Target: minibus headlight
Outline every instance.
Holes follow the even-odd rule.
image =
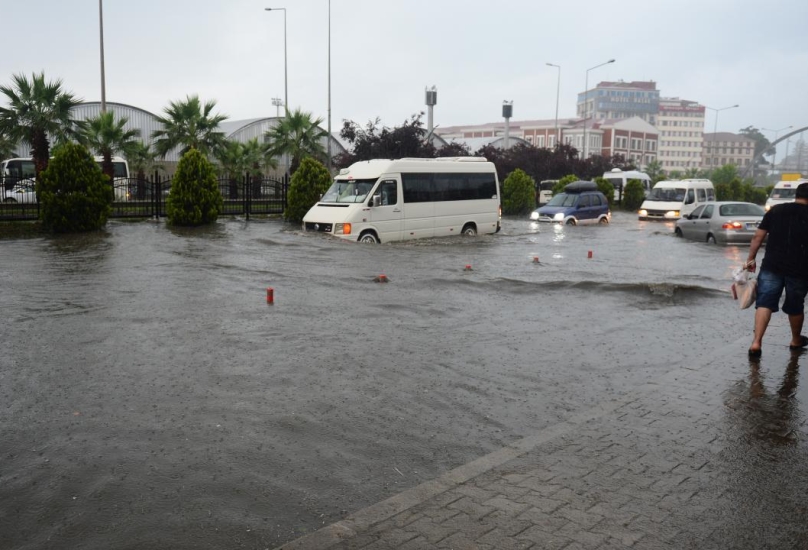
[[[665,215],[666,218],[676,218],[680,217],[680,212],[678,211],[668,211]]]
[[[334,225],[334,234],[337,235],[337,234],[350,235],[351,233],[351,223],[338,223]]]
[[[638,211],[638,215],[642,217],[646,217],[648,214],[647,210],[643,209],[641,209]]]

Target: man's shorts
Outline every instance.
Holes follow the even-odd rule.
[[[779,311],[779,300],[785,288],[785,300],[782,308],[783,312],[789,315],[798,315],[804,313],[804,303],[808,290],[808,279],[780,275],[767,271],[761,271],[757,279],[756,300],[756,308],[763,307],[775,312]]]

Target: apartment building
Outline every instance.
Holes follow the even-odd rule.
[[[661,166],[666,172],[677,171],[685,171],[689,169],[702,167],[703,161],[705,107],[694,101],[684,100],[677,98],[660,98],[656,126],[659,132],[659,147],[657,159]]]
[[[702,168],[711,169],[729,164],[733,164],[738,167],[748,167],[754,159],[755,141],[746,136],[725,132],[717,133],[705,133],[703,144],[703,161]]]

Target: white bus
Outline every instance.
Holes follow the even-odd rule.
[[[374,160],[358,162],[339,172],[329,189],[303,218],[304,230],[323,232],[343,239],[371,243],[455,235],[493,234],[501,229],[501,208],[498,179],[494,164],[481,157],[458,157],[430,159],[408,158],[396,160]]]
[[[20,202],[16,199],[21,195],[18,191],[22,188],[28,188],[32,186],[35,179],[35,165],[33,159],[29,158],[12,158],[0,162],[0,179],[2,183],[0,190],[3,202]],[[115,200],[127,200],[129,196],[128,187],[129,181],[129,170],[127,161],[120,157],[112,157],[114,172],[114,180]],[[104,157],[94,157],[100,168]]]
[[[631,180],[637,180],[641,183],[645,196],[648,196],[653,186],[651,178],[646,173],[638,171],[623,171],[619,168],[615,168],[610,171],[603,174],[603,178],[610,182],[614,188],[614,201],[621,201],[624,193],[626,184]]]
[[[687,215],[699,206],[716,200],[716,195],[712,182],[707,179],[685,179],[679,180],[661,181],[655,184],[651,192],[642,204],[638,213],[639,220],[660,220],[665,221],[676,220]]]

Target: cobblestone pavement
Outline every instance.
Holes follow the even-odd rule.
[[[760,363],[745,358],[746,336],[705,359],[704,364],[681,367],[615,401],[606,401],[558,424],[350,516],[344,520],[282,546],[283,550],[309,549],[550,549],[669,548],[808,549],[808,390],[799,387],[799,374],[808,370],[808,352],[790,352],[786,346],[766,345]],[[771,327],[766,342],[788,341],[786,327]]]

